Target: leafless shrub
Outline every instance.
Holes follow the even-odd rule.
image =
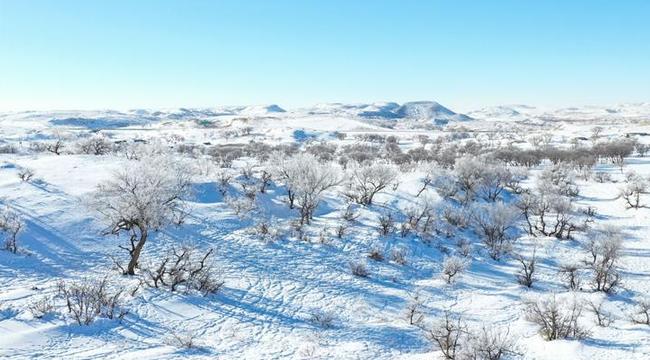
[[[124,289],[119,288],[115,291],[111,292],[107,278],[96,281],[86,279],[78,282],[71,282],[61,281],[58,285],[59,295],[65,300],[68,311],[71,317],[80,325],[89,325],[98,317],[104,317],[110,319],[122,319],[128,312],[122,308],[121,300]]]
[[[403,248],[396,247],[391,250],[390,256],[390,260],[395,263],[400,265],[404,265],[407,263],[406,254],[406,250]]]
[[[341,222],[336,226],[335,230],[335,234],[338,239],[342,239],[345,234],[347,231],[348,226],[347,225],[345,222]]]
[[[557,300],[555,294],[551,297],[534,301],[528,301],[526,304],[526,319],[536,324],[540,327],[539,331],[543,338],[548,341],[567,338],[580,339],[587,337],[589,335],[588,331],[581,327],[578,322],[583,310],[582,306],[574,300],[571,302]]]
[[[359,277],[368,277],[369,273],[366,265],[365,262],[353,261],[352,260],[349,264],[350,269],[352,274]]]
[[[580,288],[581,282],[579,271],[582,268],[577,264],[573,264],[564,264],[560,266],[559,272],[565,282],[567,287],[571,290],[577,290]]]
[[[627,182],[624,186],[620,191],[620,197],[624,199],[626,203],[627,208],[638,209],[647,206],[642,203],[641,195],[648,193],[648,185],[645,179],[638,176],[635,176]]]
[[[224,169],[220,169],[217,173],[216,175],[217,181],[217,189],[220,193],[221,195],[225,197],[228,193],[228,189],[230,188],[230,184],[232,180],[232,175],[228,170]]]
[[[461,316],[453,314],[449,311],[445,311],[443,317],[435,319],[431,325],[422,327],[428,340],[441,351],[444,358],[449,360],[453,360],[457,359],[461,349],[462,339],[467,332],[467,327],[462,320]]]
[[[642,299],[637,302],[635,312],[632,316],[632,322],[636,324],[641,324],[650,325],[650,299]]]
[[[196,290],[204,296],[216,293],[220,290],[224,283],[219,277],[217,272],[213,264],[209,259],[213,252],[211,249],[201,254],[195,247],[185,246],[178,249],[172,248],[167,256],[162,259],[159,264],[152,268],[146,270],[147,279],[146,281],[148,285],[156,288],[163,287],[167,287],[172,291],[183,290],[184,293],[188,293],[192,290]]]
[[[588,302],[587,305],[589,309],[596,317],[596,321],[597,325],[603,327],[607,327],[613,323],[614,319],[612,314],[602,308],[604,303],[602,301],[598,303],[592,302]]]
[[[520,255],[516,255],[516,260],[521,264],[521,268],[520,273],[516,276],[518,283],[525,286],[529,288],[533,285],[535,279],[534,278],[535,268],[537,259],[536,256],[536,250],[534,249],[531,257],[527,257]]]
[[[181,332],[173,329],[169,329],[169,335],[166,340],[167,344],[178,348],[187,349],[192,349],[198,347],[197,343],[198,333],[194,331],[190,330],[184,330]]]
[[[622,247],[622,235],[619,229],[611,227],[607,227],[592,233],[586,244],[587,249],[590,255],[590,259],[587,262],[594,274],[593,283],[595,290],[607,293],[614,291],[621,281],[620,274],[618,270],[618,261]]]
[[[499,360],[509,356],[517,355],[515,343],[513,339],[510,335],[508,329],[505,330],[488,326],[483,326],[477,334],[471,334],[468,339],[466,348],[463,352],[462,359],[473,360]]]
[[[449,285],[455,281],[456,276],[464,272],[467,266],[466,260],[456,256],[448,256],[443,260],[442,267],[442,276]]]
[[[270,163],[274,165],[274,171],[277,175],[276,177],[284,181],[288,196],[290,209],[297,207],[300,213],[300,221],[304,224],[310,224],[313,215],[321,200],[323,193],[336,185],[340,182],[339,171],[331,164],[323,163],[319,162],[317,158],[310,154],[300,153],[288,158],[282,154],[274,153],[271,157]]]
[[[255,208],[255,201],[249,198],[245,197],[237,197],[229,196],[224,200],[229,207],[238,217],[243,218],[247,217]]]
[[[385,213],[380,214],[378,219],[379,221],[378,228],[380,235],[385,236],[386,236],[391,233],[394,229],[394,221],[392,213],[388,212],[383,212]]]
[[[28,305],[28,309],[34,318],[40,319],[54,312],[54,307],[55,305],[53,299],[48,296],[44,296]]]
[[[30,182],[34,176],[35,175],[33,169],[23,167],[19,169],[17,174],[21,181],[26,182]]]
[[[451,205],[446,205],[448,206],[443,207],[441,215],[444,220],[449,224],[460,228],[464,228],[468,226],[470,222],[471,217],[471,213],[465,208],[461,208],[455,207]]]

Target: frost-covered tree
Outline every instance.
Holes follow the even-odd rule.
[[[595,290],[610,293],[621,283],[620,274],[618,270],[618,261],[620,257],[622,249],[623,237],[619,229],[612,227],[606,227],[591,234],[586,245],[590,257],[588,263],[593,273],[593,285]]]
[[[355,164],[349,167],[348,175],[349,180],[348,191],[344,194],[357,203],[365,205],[371,205],[375,195],[382,191],[397,179],[397,172],[392,166],[379,163],[372,163],[368,164]]]
[[[322,194],[327,190],[338,184],[340,181],[339,169],[330,163],[322,163],[313,155],[306,153],[299,153],[290,157],[286,157],[280,154],[274,154],[270,160],[274,167],[274,171],[277,175],[284,183],[286,187],[289,200],[289,208],[297,207],[300,212],[301,224],[309,224],[317,207],[322,199]]]
[[[445,281],[449,284],[453,283],[455,280],[457,275],[461,274],[466,269],[467,265],[466,261],[464,259],[457,256],[448,256],[443,260],[443,264],[442,275]]]
[[[642,203],[641,196],[642,194],[646,194],[648,191],[648,185],[646,180],[639,176],[632,176],[620,191],[620,196],[625,200],[627,208],[632,208],[636,209],[641,208],[646,206]]]
[[[461,199],[461,203],[466,204],[473,200],[475,197],[479,186],[483,178],[483,173],[484,163],[475,157],[466,156],[456,159],[454,167],[454,172],[456,177],[458,189],[462,192],[463,195]]]
[[[184,198],[188,195],[190,188],[190,176],[186,170],[176,162],[169,158],[159,157],[134,161],[128,164],[125,169],[115,173],[113,178],[100,184],[90,200],[91,207],[101,214],[108,225],[107,234],[114,234],[127,233],[130,237],[129,246],[119,246],[129,253],[130,259],[126,268],[121,268],[125,274],[134,275],[143,248],[151,233],[172,224],[181,224],[188,211]]]
[[[96,155],[103,155],[109,153],[112,149],[112,144],[106,137],[99,135],[95,135],[80,141],[78,145],[80,152],[85,154]]]
[[[497,260],[505,253],[509,251],[510,247],[511,237],[509,231],[514,228],[516,222],[520,215],[516,208],[510,206],[499,202],[493,204],[478,206],[474,209],[472,217],[476,231],[481,237],[484,243],[488,248],[491,257]]]

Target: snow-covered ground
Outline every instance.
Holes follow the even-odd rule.
[[[18,254],[0,250],[0,358],[103,358],[128,359],[193,357],[198,358],[249,359],[294,358],[429,359],[442,355],[422,329],[446,310],[459,314],[472,331],[484,326],[508,333],[514,344],[509,358],[542,359],[650,359],[650,326],[631,322],[637,303],[650,295],[650,208],[628,209],[618,192],[630,170],[647,180],[650,176],[650,158],[634,154],[626,158],[622,172],[617,165],[600,161],[593,170],[609,174],[612,179],[603,183],[571,173],[581,192],[573,200],[575,208],[595,208],[593,228],[619,226],[625,239],[617,267],[623,282],[611,295],[592,290],[588,271],[579,290],[569,291],[558,272],[561,264],[585,261],[590,231],[576,231],[572,239],[527,235],[519,218],[512,252],[498,260],[492,259],[470,225],[442,233],[400,235],[399,224],[405,222],[406,210],[427,200],[442,208],[445,201],[432,186],[416,197],[430,165],[422,162],[399,166],[398,182],[381,191],[370,205],[354,205],[358,215],[340,239],[335,234],[347,205],[344,182],[325,191],[311,223],[295,231],[296,210],[286,206],[286,186],[275,177],[266,191],[255,195],[254,209],[237,214],[232,203],[219,191],[219,174],[225,171],[234,174],[226,196],[245,198],[239,183],[247,183],[241,170],[253,165],[255,179],[267,164],[246,153],[227,170],[206,150],[215,146],[262,143],[270,146],[296,144],[304,148],[319,142],[338,145],[337,158],[345,145],[377,143],[363,135],[395,136],[402,152],[419,148],[418,135],[465,144],[469,138],[490,148],[513,146],[523,151],[540,145],[534,139],[547,136],[547,144],[565,148],[597,140],[635,138],[641,143],[650,143],[650,104],[640,104],[547,111],[525,106],[505,106],[458,114],[436,103],[329,104],[289,111],[276,105],[206,109],[25,112],[0,114],[0,147],[15,149],[0,154],[0,201],[24,221],[25,227],[18,237]],[[214,249],[214,262],[224,288],[208,296],[153,288],[142,283],[143,271],[134,276],[121,275],[110,256],[125,259],[128,236],[103,235],[107,225],[89,205],[100,184],[110,180],[131,161],[118,151],[98,156],[77,152],[75,142],[100,134],[115,144],[125,143],[170,149],[176,160],[194,168],[188,218],[179,226],[167,226],[152,234],[143,251],[140,268],[153,267],[174,245],[191,244],[200,249]],[[123,306],[128,312],[122,320],[99,318],[89,325],[79,325],[69,317],[64,303],[57,302],[50,313],[38,319],[29,308],[44,298],[58,299],[58,281],[108,278],[113,287],[124,287]],[[546,341],[538,334],[538,326],[526,319],[525,301],[552,294],[562,299],[599,303],[616,319],[609,327],[596,326],[595,315],[585,308],[579,321],[591,334],[586,338]],[[461,253],[458,240],[465,239],[471,248],[465,259],[467,268],[454,283],[446,284],[441,275],[445,257]],[[538,260],[532,289],[516,283],[521,266],[514,254],[532,254],[533,247]],[[409,325],[404,312],[417,294],[424,318],[423,327]],[[378,219],[389,211],[395,215],[396,229],[385,236],[378,234]],[[549,162],[533,167],[523,186],[533,189],[539,175]],[[34,147],[33,143],[51,144],[59,139],[65,144],[60,155]],[[352,275],[350,262],[367,264],[368,277]],[[278,235],[264,240],[257,229],[264,222]],[[34,179],[21,182],[18,173],[27,168],[34,171]],[[194,337],[194,346],[183,348],[175,337]],[[381,262],[367,256],[375,248],[386,256]],[[402,251],[407,257],[403,265],[389,254]],[[314,320],[315,314],[331,318],[331,325]],[[503,202],[515,202],[518,195],[505,193]],[[184,145],[196,147],[193,151],[177,152]],[[642,194],[644,201],[650,205],[650,195]]]

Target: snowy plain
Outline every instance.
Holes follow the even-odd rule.
[[[401,151],[433,146],[418,143],[418,135],[450,142],[459,133],[458,144],[473,140],[488,148],[510,145],[522,150],[534,147],[532,138],[548,134],[550,145],[562,147],[591,142],[594,127],[600,127],[600,140],[635,137],[639,143],[650,143],[650,104],[545,110],[519,105],[483,109],[460,115],[435,103],[325,104],[306,109],[284,110],[278,106],[228,107],[209,109],[19,112],[0,114],[0,144],[17,150],[0,154],[0,201],[21,217],[26,225],[18,239],[19,252],[0,251],[0,357],[14,359],[104,359],[185,358],[256,359],[293,358],[316,359],[432,359],[442,355],[421,329],[406,322],[405,310],[418,293],[425,323],[449,310],[461,315],[470,328],[490,327],[508,331],[516,350],[506,358],[543,359],[650,359],[650,326],[630,321],[636,302],[650,295],[650,208],[628,209],[618,192],[630,170],[647,179],[650,175],[650,158],[635,153],[626,158],[622,171],[617,165],[598,161],[593,170],[609,174],[611,180],[603,182],[572,174],[580,191],[573,201],[576,208],[594,207],[597,226],[618,226],[625,238],[619,263],[622,285],[609,295],[592,289],[586,274],[581,289],[569,291],[558,274],[561,263],[582,261],[587,255],[583,247],[590,233],[577,231],[572,239],[528,235],[517,226],[512,253],[537,253],[536,283],[530,289],[515,281],[521,266],[512,255],[493,260],[471,227],[455,229],[451,235],[401,235],[397,229],[384,236],[378,233],[379,218],[388,211],[400,215],[426,198],[439,205],[445,201],[431,186],[417,197],[428,168],[423,162],[400,167],[398,184],[381,191],[370,206],[354,205],[358,216],[340,239],[333,234],[348,203],[338,187],[326,191],[301,239],[292,230],[298,212],[286,205],[286,190],[280,181],[272,181],[264,193],[256,193],[254,208],[240,215],[218,190],[219,162],[199,150],[217,146],[246,145],[254,142],[272,146],[294,144],[301,148],[322,142],[343,146],[375,141],[363,135],[394,136]],[[194,168],[189,216],[181,226],[167,226],[153,234],[143,250],[141,268],[157,262],[175,243],[214,249],[214,263],[225,285],[215,294],[180,293],[141,285],[143,275],[121,276],[109,254],[123,259],[126,254],[117,247],[128,242],[128,236],[102,235],[106,225],[86,204],[98,187],[131,161],[117,151],[100,156],[75,152],[75,141],[100,134],[116,144],[161,144]],[[61,304],[43,318],[36,318],[28,307],[43,297],[56,297],[58,281],[103,277],[127,289],[123,306],[129,311],[122,320],[99,318],[86,327],[73,322]],[[545,341],[525,315],[525,300],[551,294],[582,301],[601,302],[616,320],[608,327],[597,326],[592,313],[585,310],[579,320],[590,333],[587,338]],[[459,238],[470,242],[467,269],[450,285],[440,276],[445,257],[459,252]],[[241,169],[254,168],[254,179],[264,164],[245,154],[228,168],[235,176],[227,192],[244,196],[237,184]],[[63,137],[65,145],[61,154],[34,150],[30,143],[49,143]],[[269,222],[280,234],[266,241],[255,230],[261,222]],[[191,349],[176,345],[173,334],[192,334],[196,343]],[[522,186],[531,188],[547,163],[532,167]],[[369,276],[361,277],[351,273],[349,263],[366,263]],[[22,182],[17,173],[26,168],[33,170],[35,179]],[[388,258],[394,250],[406,253],[404,265]],[[331,324],[324,326],[313,319],[315,313],[331,316]],[[387,258],[377,262],[367,256],[372,249],[379,249]],[[198,149],[192,156],[178,150],[182,145]]]

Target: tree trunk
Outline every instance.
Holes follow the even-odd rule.
[[[139,240],[131,253],[131,258],[128,265],[127,269],[125,273],[127,275],[135,275],[135,269],[138,265],[138,260],[145,243],[147,239],[147,232],[142,230]]]

